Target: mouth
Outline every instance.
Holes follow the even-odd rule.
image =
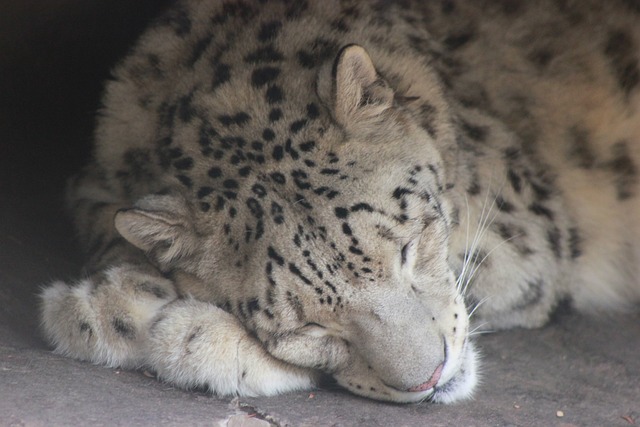
[[[404,402],[409,403],[414,402],[431,401],[438,391],[437,385],[441,378],[442,372],[444,369],[445,364],[441,363],[436,369],[429,380],[421,384],[405,390],[399,389],[393,386],[384,383],[386,387],[393,390],[393,400],[400,402]]]
[[[444,368],[444,363],[441,363],[436,369],[429,380],[422,384],[408,389],[407,392],[420,392],[429,390],[435,387],[441,377],[442,372]]]
[[[428,400],[438,403],[452,403],[458,401],[467,399],[471,397],[478,383],[478,373],[479,355],[474,345],[471,341],[467,341],[461,357],[461,362],[454,375],[441,384],[434,387],[433,393]]]
[[[402,387],[385,383],[382,379],[362,357],[352,357],[344,369],[340,369],[330,374],[334,382],[338,385],[357,395],[376,400],[399,403],[420,403],[424,402],[451,403],[470,398],[478,382],[477,375],[479,356],[471,340],[465,339],[458,350],[454,353],[447,351],[445,361],[439,364],[432,373],[430,378],[421,384]]]
[[[387,384],[384,384],[390,392],[382,396],[369,396],[375,399],[393,401],[400,403],[417,403],[427,401],[437,403],[451,403],[470,398],[478,382],[477,375],[478,355],[472,342],[467,342],[459,365],[453,366],[443,363],[438,366],[429,380],[424,383],[406,390],[401,390]],[[450,369],[455,369],[455,373],[449,373]]]

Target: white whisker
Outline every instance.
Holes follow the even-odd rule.
[[[488,189],[483,205],[477,229],[470,248],[466,248],[464,261],[465,267],[463,270],[465,271],[464,282],[461,292],[462,294],[466,294],[466,292],[473,276],[477,270],[482,261],[478,262],[479,251],[477,250],[480,245],[480,242],[484,240],[485,235],[497,216],[497,212],[492,214],[496,199],[495,197],[487,210],[490,191]],[[471,273],[467,272],[471,268]],[[476,267],[471,267],[473,265]]]
[[[468,336],[484,334],[488,334],[494,332],[496,332],[489,329],[483,331],[479,330],[486,325],[487,325],[487,322],[483,322],[474,328],[467,334]]]
[[[468,337],[475,336],[486,334],[490,334],[496,332],[492,330],[486,330],[484,331],[479,331],[471,332],[467,335],[470,336]]]
[[[521,234],[517,234],[506,239],[497,244],[484,256],[480,262],[475,265],[470,274],[467,281],[470,282],[473,278],[482,264],[491,254],[494,251],[504,244],[515,238],[519,237]]]
[[[468,266],[467,259],[469,241],[470,223],[470,211],[469,207],[468,198],[465,193],[465,201],[467,218],[466,225],[465,250],[464,254],[465,254],[461,271],[456,281],[456,288],[459,294],[464,294],[461,291],[461,285],[463,281],[466,274],[467,264]]]
[[[496,245],[486,254],[480,260],[481,252],[477,250],[485,239],[486,234],[496,219],[499,213],[494,207],[496,206],[498,195],[494,196],[490,204],[491,184],[493,177],[491,177],[488,189],[487,189],[478,221],[477,227],[472,240],[469,243],[470,227],[470,211],[468,198],[465,193],[465,203],[467,211],[467,218],[465,242],[465,249],[462,267],[457,279],[456,280],[456,288],[459,293],[464,296],[481,266],[491,253],[504,243],[518,236],[513,236],[503,241]],[[504,186],[504,180],[503,182],[500,187]]]
[[[477,303],[468,315],[469,320],[470,319],[479,307],[492,297],[488,296],[486,297],[485,297]]]

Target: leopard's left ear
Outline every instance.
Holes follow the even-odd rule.
[[[331,74],[333,85],[333,103],[335,119],[347,130],[353,130],[363,125],[367,126],[380,119],[382,113],[393,106],[394,98],[394,93],[385,80],[379,76],[369,55],[364,48],[358,45],[346,45],[338,54],[334,62]]]
[[[197,241],[193,221],[192,213],[183,198],[170,195],[150,195],[139,200],[133,208],[120,210],[116,215],[114,221],[116,230],[130,243],[147,253],[162,269],[169,266],[174,260],[193,254],[197,249]]]

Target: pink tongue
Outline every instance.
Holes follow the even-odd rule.
[[[431,389],[436,385],[441,376],[442,371],[444,367],[444,364],[440,364],[436,369],[433,374],[431,378],[426,382],[420,385],[408,389],[409,392],[419,392]]]

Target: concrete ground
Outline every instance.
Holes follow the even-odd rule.
[[[0,426],[79,425],[127,425],[330,426],[616,426],[640,425],[640,312],[591,318],[564,311],[548,326],[534,331],[516,330],[481,336],[477,342],[483,353],[482,384],[473,400],[449,406],[428,404],[396,405],[365,400],[336,389],[324,389],[269,398],[241,399],[222,398],[175,389],[141,372],[120,371],[78,362],[52,354],[39,335],[36,313],[38,287],[54,279],[72,279],[80,273],[82,259],[74,243],[71,228],[63,214],[61,196],[65,177],[77,170],[87,156],[87,148],[102,78],[143,22],[157,9],[157,1],[99,0],[88,5],[80,0],[60,0],[55,8],[27,0],[20,2],[0,2]]]

